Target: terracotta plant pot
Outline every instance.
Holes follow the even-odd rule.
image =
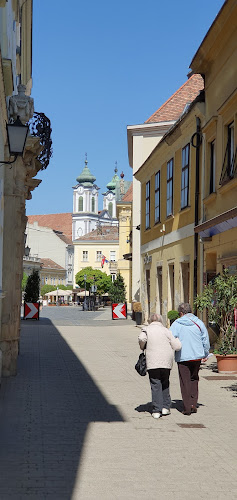
[[[225,355],[227,356],[216,354],[217,364],[219,374],[220,373],[237,374],[237,354],[235,354]]]

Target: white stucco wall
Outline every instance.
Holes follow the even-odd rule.
[[[64,268],[65,268],[66,264],[66,243],[61,240],[53,231],[53,230],[47,227],[39,226],[37,222],[34,222],[34,224],[27,224],[26,230],[27,238],[26,244],[30,249],[30,253],[32,257],[48,258],[52,260]]]

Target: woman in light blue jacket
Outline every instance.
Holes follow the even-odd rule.
[[[180,339],[182,346],[180,351],[175,352],[175,360],[177,361],[179,374],[180,385],[184,408],[183,415],[190,415],[197,412],[199,371],[201,360],[206,361],[209,353],[210,346],[208,332],[203,322],[196,316],[192,312],[190,304],[186,303],[183,303],[178,306],[179,318],[171,325],[170,329],[172,332],[173,336]]]

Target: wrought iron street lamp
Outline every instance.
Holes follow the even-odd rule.
[[[21,121],[18,117],[14,123],[6,125],[8,141],[9,150],[10,156],[14,156],[14,159],[11,161],[0,161],[0,163],[5,164],[11,164],[15,162],[18,156],[23,156],[24,151],[27,138],[29,130],[29,125],[23,125]]]

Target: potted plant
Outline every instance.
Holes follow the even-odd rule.
[[[40,281],[39,272],[35,270],[34,270],[30,276],[28,278],[25,289],[24,302],[24,319],[39,319],[39,303],[40,285]]]
[[[133,305],[133,309],[135,316],[136,325],[141,325],[142,323],[142,306],[140,302],[134,302]]]
[[[112,303],[112,319],[126,319],[127,317],[126,291],[126,286],[125,288],[124,280],[120,273],[119,272],[116,279],[113,283],[112,281],[109,291],[109,295]]]
[[[169,312],[168,310],[167,316],[170,322],[170,327],[174,321],[179,317],[179,314],[177,310],[170,310]]]
[[[237,304],[237,276],[231,275],[227,269],[224,270],[222,275],[218,275],[205,286],[203,292],[198,296],[194,302],[198,310],[202,311],[207,308],[208,321],[215,324],[219,330],[219,338],[215,346],[214,353],[216,355],[218,371],[221,373],[226,372],[233,373],[237,373],[237,351],[235,341],[236,336],[234,319],[235,311]]]

